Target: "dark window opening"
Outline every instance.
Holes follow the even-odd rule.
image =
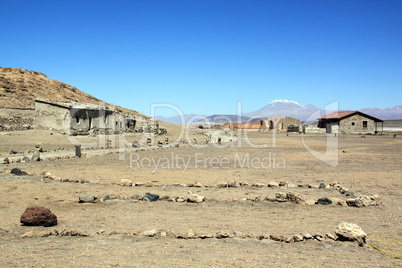
[[[76,116],[76,122],[78,125],[79,121],[79,116]]]
[[[355,122],[352,122],[351,125],[354,126],[355,124]]]
[[[367,121],[363,121],[363,128],[367,128]]]

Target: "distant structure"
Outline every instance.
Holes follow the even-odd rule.
[[[369,133],[374,134],[379,132],[378,123],[381,123],[381,133],[383,130],[383,120],[374,117],[358,111],[341,111],[339,112],[334,112],[318,118],[318,127],[326,129],[326,133],[340,133],[361,134],[365,134]]]
[[[52,129],[66,132],[76,132],[76,133],[92,131],[105,132],[131,132],[136,131],[141,132],[149,128],[149,126],[147,118],[129,114],[123,113],[119,111],[102,107],[92,104],[62,103],[49,101],[41,99],[35,99],[35,128],[46,129]]]
[[[255,130],[262,130],[266,129],[264,121],[262,121],[258,123],[226,123],[221,127],[224,128],[228,128],[232,130],[244,129]]]
[[[301,126],[301,122],[299,119],[287,116],[282,116],[278,117],[273,117],[265,120],[266,127],[271,130],[287,131],[288,129],[293,127],[296,126],[298,127]]]

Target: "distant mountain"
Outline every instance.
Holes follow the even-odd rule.
[[[368,108],[360,109],[359,111],[370,115],[383,120],[393,120],[402,119],[402,106],[396,106],[392,108],[378,109],[380,108]]]
[[[163,116],[155,116],[156,119],[159,120],[174,124],[181,124],[184,122],[181,122],[181,117],[178,115],[176,116],[167,117]],[[183,114],[185,122],[184,123],[188,122],[194,118],[195,120],[196,121],[200,120],[195,117],[206,117],[206,116],[194,114]]]
[[[279,116],[288,116],[292,117],[297,118],[303,121],[304,120],[314,113],[321,110],[319,108],[311,104],[307,105],[303,105],[294,101],[284,100],[275,100],[260,109],[253,112],[243,114],[244,116],[251,117],[260,117],[269,118]]]

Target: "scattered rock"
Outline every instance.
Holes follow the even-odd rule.
[[[97,197],[90,193],[88,193],[86,194],[80,195],[79,198],[79,203],[94,203],[94,202],[97,198]]]
[[[295,235],[293,238],[294,242],[300,242],[304,241],[304,237],[301,235]]]
[[[227,188],[228,187],[228,183],[224,182],[221,182],[217,184],[217,187],[220,188]]]
[[[268,187],[279,187],[279,183],[275,182],[276,181],[272,181],[268,183]]]
[[[306,233],[303,235],[304,239],[308,240],[313,238],[313,236],[311,234],[307,233]]]
[[[10,164],[10,162],[9,158],[4,158],[3,161],[4,164]]]
[[[257,235],[257,237],[256,237],[258,240],[269,239],[269,235],[263,234],[261,235]]]
[[[187,202],[198,203],[204,202],[205,198],[204,196],[197,195],[199,194],[194,194],[190,191],[188,191],[187,200]]]
[[[104,197],[103,200],[104,201],[112,200],[116,200],[117,198],[109,196],[110,195],[108,195]]]
[[[287,186],[288,184],[288,182],[286,181],[281,181],[280,183],[279,181],[279,186]]]
[[[144,199],[145,201],[154,202],[158,200],[159,199],[159,195],[148,193],[146,193]]]
[[[336,241],[337,239],[334,235],[330,233],[326,233],[326,237],[327,237],[332,240]]]
[[[252,183],[251,186],[256,187],[260,187],[258,188],[262,187],[265,187],[267,185],[263,183]]]
[[[11,150],[10,154],[16,154],[19,153],[15,150]]]
[[[144,194],[140,193],[135,193],[137,194],[134,194],[131,198],[135,200],[140,200],[138,201],[144,200]]]
[[[336,230],[335,233],[338,237],[338,240],[343,241],[357,241],[361,247],[366,242],[365,240],[367,235],[357,224],[343,222],[338,225]]]
[[[284,242],[287,240],[284,236],[270,235],[270,239],[275,241]]]
[[[31,159],[33,161],[40,161],[40,153],[38,149],[36,152],[35,150]]]
[[[327,186],[323,183],[320,183],[319,188],[320,189],[325,189],[326,187]]]
[[[144,231],[143,234],[148,237],[154,237],[156,235],[157,231],[156,229],[151,229],[153,230]]]
[[[228,183],[228,187],[236,187],[236,182],[237,181],[233,180],[229,182]]]
[[[289,200],[291,202],[298,204],[306,202],[305,201],[305,200],[301,194],[293,193],[294,192],[289,192],[288,194],[287,192],[286,199]]]
[[[194,185],[194,187],[202,187],[203,185],[199,182],[195,182]]]
[[[122,179],[120,183],[120,185],[125,186],[132,186],[133,182],[131,180],[127,179]]]
[[[381,205],[382,201],[382,199],[380,195],[379,194],[375,194],[377,195],[370,196],[370,200],[371,199],[376,202],[377,205]]]
[[[325,240],[325,237],[321,234],[317,233],[312,236],[317,240],[321,242],[321,241]]]
[[[21,216],[20,221],[23,225],[34,226],[43,226],[48,227],[52,226],[57,225],[57,216],[53,213],[47,208],[40,206],[29,206],[24,212]]]
[[[24,238],[26,237],[27,238],[31,238],[36,236],[36,235],[33,230],[30,231],[20,236]]]
[[[329,198],[325,197],[318,199],[315,203],[315,204],[322,205],[328,205],[332,204],[332,202]]]
[[[221,232],[219,232],[214,236],[218,239],[229,238],[230,236],[231,235],[227,232],[219,231]]]
[[[26,156],[25,155],[22,159],[22,162],[27,163],[31,162],[30,161],[30,159]]]
[[[10,173],[12,174],[19,175],[22,173],[20,169],[18,168],[13,168]]]
[[[196,238],[196,233],[191,229],[190,228],[187,232],[187,236],[189,239]]]
[[[215,236],[213,234],[209,233],[204,233],[197,236],[202,239],[212,238]]]

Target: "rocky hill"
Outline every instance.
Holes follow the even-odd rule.
[[[36,98],[40,98],[52,101],[70,103],[74,102],[81,103],[87,103],[98,104],[101,100],[83,92],[72,86],[59,81],[48,78],[45,74],[33,71],[29,71],[24,69],[10,68],[0,67],[0,108],[34,108],[34,101]],[[140,115],[146,117],[138,112],[120,107],[116,106],[115,109],[123,111],[132,114]],[[106,103],[107,107],[111,105]]]

